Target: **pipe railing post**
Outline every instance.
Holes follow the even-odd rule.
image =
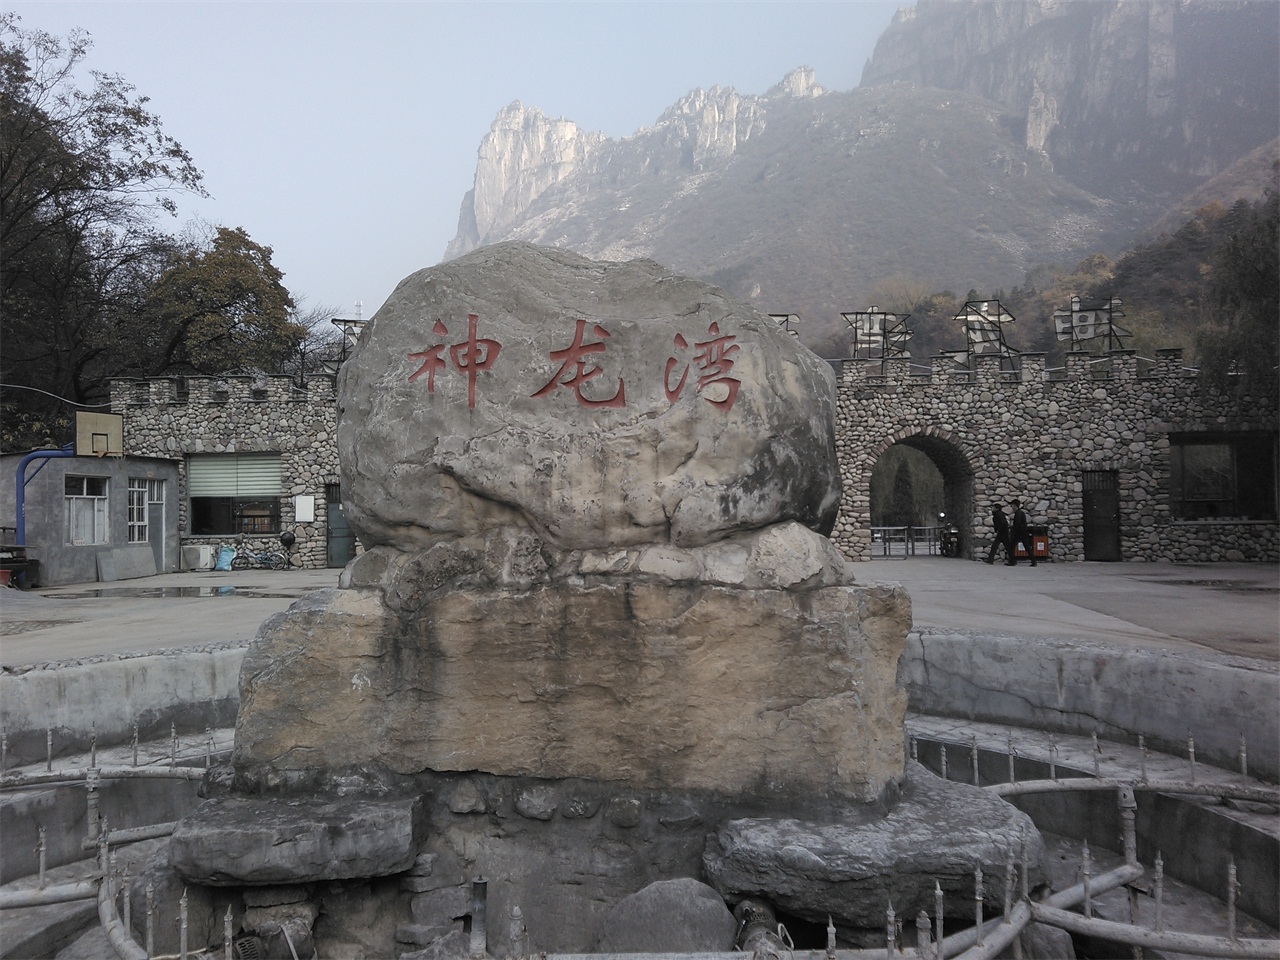
[[[971,737],[971,756],[972,782],[974,786],[980,786],[979,771],[979,752],[975,733]]]
[[[1164,880],[1163,861],[1158,851],[1154,862],[1153,883],[1154,915],[1154,931],[1163,932],[1163,892]]]
[[[188,890],[184,887],[182,895],[179,901],[179,954],[180,960],[187,960],[188,954],[189,911]]]
[[[835,960],[836,954],[836,931],[832,917],[829,913],[826,931],[826,954],[827,960]]]
[[[509,922],[509,941],[510,955],[514,957],[524,957],[528,954],[527,933],[527,928],[525,924],[521,908],[518,904],[513,904],[510,909]]]
[[[86,817],[87,837],[90,841],[97,839],[101,832],[101,820],[99,806],[99,795],[100,775],[98,770],[91,767],[86,774],[86,798],[87,804]]]
[[[893,956],[895,951],[896,943],[896,918],[894,909],[890,900],[886,914],[886,960],[894,960]]]
[[[53,739],[52,730],[48,728],[46,730],[46,772],[52,772],[53,746]]]
[[[985,944],[984,935],[984,907],[983,874],[980,864],[975,866],[974,879],[975,886],[974,895],[974,908],[977,937],[977,946],[981,947]]]
[[[138,767],[139,745],[139,730],[138,723],[135,721],[132,726],[132,767]]]
[[[1012,733],[1008,731],[1007,737],[1008,775],[1008,783],[1016,783],[1015,754],[1015,749],[1013,743]]]
[[[1126,864],[1133,865],[1137,863],[1136,833],[1136,815],[1137,803],[1132,788],[1126,785],[1119,788],[1117,804],[1119,808],[1122,826],[1122,847]]]
[[[920,957],[924,960],[931,960],[935,956],[932,946],[930,932],[930,921],[927,913],[922,908],[916,915],[916,931],[917,947]],[[834,953],[829,953],[829,958],[834,958]]]
[[[1195,743],[1190,731],[1188,731],[1188,736],[1187,740],[1188,746],[1188,754],[1190,766],[1190,784],[1196,785],[1196,777],[1197,773],[1196,766]]]
[[[1081,866],[1082,879],[1084,896],[1083,903],[1084,916],[1088,919],[1092,917],[1091,883],[1091,870],[1092,866],[1090,853],[1087,841],[1083,843]]]
[[[224,960],[234,960],[233,927],[232,906],[228,905],[223,922],[223,938]]]
[[[145,889],[146,920],[145,931],[145,949],[148,960],[152,960],[155,956],[154,943],[155,909],[155,891],[153,882],[149,881]]]
[[[1002,922],[1007,924],[1011,922],[1010,916],[1012,908],[1015,877],[1014,856],[1012,850],[1007,853],[1005,885]]]
[[[1233,858],[1229,861],[1228,868],[1227,899],[1227,911],[1228,939],[1233,943],[1237,941],[1237,899],[1239,891],[1239,884],[1236,865]]]
[[[481,876],[473,879],[472,884],[470,951],[470,957],[479,958],[484,956],[487,950],[487,935],[485,930],[487,898],[487,879]]]
[[[941,956],[944,936],[944,896],[939,882],[935,879],[935,941],[937,945],[939,956]]]
[[[104,818],[102,821],[102,831],[98,838],[98,853],[99,869],[103,878],[109,877],[109,837],[107,827],[107,822]]]
[[[38,831],[38,839],[36,847],[36,851],[38,863],[38,885],[41,890],[46,886],[47,854],[46,831],[45,827],[41,826]]]
[[[1020,845],[1020,892],[1022,900],[1028,900],[1030,896],[1029,881],[1028,852],[1028,835],[1025,826],[1021,830]]]
[[[122,920],[125,929],[132,938],[132,912],[130,890],[130,875],[129,866],[126,862],[123,869],[121,883],[122,898],[121,908]]]

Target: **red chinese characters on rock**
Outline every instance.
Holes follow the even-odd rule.
[[[476,385],[478,374],[489,370],[501,352],[502,346],[497,340],[477,337],[478,315],[468,314],[468,335],[465,341],[448,346],[448,354],[455,370],[467,378],[468,407],[474,410]],[[426,375],[428,394],[434,394],[436,373],[448,365],[443,355],[446,348],[446,344],[439,344],[423,351],[408,353],[408,359],[422,362],[420,367],[407,378],[411,383]],[[441,337],[448,336],[448,329],[441,320],[436,320],[433,326],[433,333]]]
[[[703,397],[712,405],[726,411],[732,408],[741,386],[741,380],[728,376],[735,363],[729,358],[740,350],[735,335],[721,335],[718,322],[712,322],[708,329],[708,339],[693,344],[694,354],[692,359],[686,361],[677,382],[672,385],[672,374],[680,365],[678,357],[669,357],[664,372],[664,389],[668,400],[673,403],[682,395],[692,367],[698,376],[694,385],[695,392],[703,393],[705,387],[718,383],[724,384],[727,394],[719,400]],[[674,338],[674,345],[678,351],[688,351],[689,343],[682,334],[677,333]]]
[[[558,371],[543,387],[530,396],[537,398],[545,396],[559,387],[572,390],[579,404],[591,408],[621,408],[626,406],[624,381],[619,377],[617,390],[610,399],[592,399],[583,395],[583,387],[587,382],[603,373],[602,368],[588,362],[587,357],[604,352],[607,345],[602,341],[610,335],[600,324],[593,324],[592,333],[601,340],[584,343],[584,335],[587,323],[586,319],[577,319],[573,342],[565,349],[551,351],[549,355],[552,360],[561,363]]]
[[[736,361],[730,358],[741,349],[734,334],[722,334],[718,322],[711,322],[705,339],[691,343],[679,332],[673,338],[675,356],[668,357],[663,374],[663,388],[668,401],[675,404],[693,376],[693,390],[718,409],[728,411],[735,403],[742,381],[730,375]],[[609,398],[593,398],[594,388],[583,389],[605,371],[592,358],[606,351],[608,332],[601,324],[577,318],[574,334],[569,346],[548,352],[550,360],[560,365],[552,377],[530,397],[543,398],[562,388],[571,391],[579,405],[589,408],[626,408],[625,379],[618,377],[616,392]],[[410,383],[425,377],[428,395],[436,392],[437,374],[451,367],[467,379],[467,406],[474,410],[478,375],[491,370],[503,348],[498,340],[478,336],[478,314],[467,314],[468,332],[465,340],[452,344],[442,342],[406,356],[420,365],[407,377]],[[450,334],[445,322],[437,318],[431,331],[442,340]],[[707,388],[720,384],[722,389],[708,392]]]

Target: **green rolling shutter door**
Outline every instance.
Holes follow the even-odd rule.
[[[280,455],[275,453],[253,453],[249,454],[194,454],[189,456],[187,481],[188,497],[276,498],[282,495]]]

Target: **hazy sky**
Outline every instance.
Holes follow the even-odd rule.
[[[499,109],[516,100],[618,139],[654,123],[666,108],[696,87],[730,86],[745,94],[762,94],[796,66],[809,65],[827,90],[852,90],[880,34],[905,0],[845,0],[841,2],[626,2],[471,2],[10,2],[2,6],[21,15],[21,26],[65,36],[75,26],[89,31],[94,43],[88,62],[93,69],[120,74],[137,89],[202,170],[211,201],[183,201],[175,232],[192,215],[218,225],[244,227],[255,241],[269,246],[291,292],[308,307],[326,307],[350,317],[358,300],[369,318],[405,275],[439,262],[456,231],[460,202],[473,181],[477,149]]]

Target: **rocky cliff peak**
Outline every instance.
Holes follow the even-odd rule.
[[[824,88],[817,84],[813,69],[808,66],[801,66],[788,73],[781,82],[773,87],[764,95],[768,98],[781,97],[794,97],[799,98],[820,96],[826,92]]]
[[[474,188],[463,198],[457,235],[445,251],[445,259],[452,259],[478,247],[509,236],[513,227],[526,218],[536,201],[550,189],[590,165],[606,147],[617,151],[642,145],[650,169],[679,170],[685,175],[694,175],[734,156],[745,142],[764,131],[767,102],[772,100],[813,98],[825,93],[810,67],[802,66],[790,72],[763,97],[740,94],[731,87],[712,86],[709,90],[695,89],[665,111],[654,125],[620,141],[609,141],[603,134],[586,132],[565,118],[551,120],[538,109],[516,101],[499,111],[479,148]]]
[[[1157,190],[1182,191],[1226,169],[1235,159],[1269,139],[1280,105],[1280,63],[1274,55],[1280,38],[1280,5],[1264,0],[1112,0],[1086,3],[1057,0],[919,0],[913,9],[900,12],[880,39],[862,74],[862,86],[902,82],[973,94],[1006,106],[1029,151],[1046,153],[1060,170],[1092,189],[1135,178]]]
[[[509,230],[545,190],[574,173],[596,152],[606,139],[602,133],[584,131],[573,122],[563,118],[551,119],[535,107],[527,106],[517,100],[500,110],[479,147],[474,185],[463,200],[458,235],[446,250],[446,260],[458,256]]]

